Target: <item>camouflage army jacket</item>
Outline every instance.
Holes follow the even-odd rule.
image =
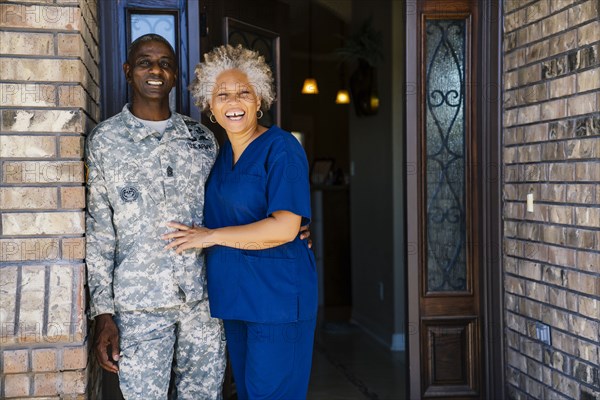
[[[213,134],[206,127],[187,117],[173,113],[160,140],[152,129],[146,127],[133,116],[126,105],[120,113],[98,125],[91,133],[86,144],[87,181],[86,256],[89,289],[91,298],[90,317],[106,313],[167,307],[206,298],[206,284],[204,258],[199,252],[189,251],[180,256],[173,251],[162,250],[167,243],[159,237],[170,229],[165,226],[168,221],[176,221],[189,225],[203,225],[204,186],[217,155],[218,146]]]

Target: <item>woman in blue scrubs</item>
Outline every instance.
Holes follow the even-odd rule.
[[[191,227],[177,223],[169,223],[176,231],[163,237],[174,240],[166,247],[175,249],[178,253],[194,248],[206,248],[208,289],[212,317],[223,318],[231,362],[239,399],[306,399],[311,364],[317,307],[317,281],[314,257],[306,242],[298,237],[299,228],[311,219],[308,165],[303,148],[291,134],[276,126],[264,127],[257,122],[275,99],[272,74],[263,57],[248,49],[226,45],[219,47],[205,55],[205,61],[196,67],[196,79],[190,88],[201,108],[210,111],[210,120],[225,128],[228,139],[221,149],[206,186],[204,215],[206,227]]]

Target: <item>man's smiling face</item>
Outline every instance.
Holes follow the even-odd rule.
[[[168,96],[177,79],[177,64],[175,56],[167,45],[158,41],[149,41],[141,43],[123,66],[128,83],[132,86],[134,101],[155,101],[165,100]]]

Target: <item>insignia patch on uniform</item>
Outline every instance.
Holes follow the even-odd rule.
[[[132,186],[126,186],[120,190],[120,195],[121,199],[125,202],[132,202],[138,199],[139,195],[138,189]]]
[[[190,123],[186,121],[186,125],[188,129],[193,136],[197,136],[197,135],[205,133],[205,130],[200,127],[197,123]]]
[[[212,149],[213,147],[212,143],[201,143],[197,140],[194,138],[195,139],[188,140],[187,145],[190,149],[199,149],[197,150],[206,149]]]
[[[213,144],[209,137],[205,135],[206,131],[202,127],[196,123],[190,123],[186,121],[186,125],[191,135],[187,142],[187,146],[191,149],[204,150],[213,148]]]

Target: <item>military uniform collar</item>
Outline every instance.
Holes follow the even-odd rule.
[[[129,108],[129,104],[126,104],[123,108],[121,115],[124,123],[130,134],[134,142],[138,142],[150,136],[153,136],[154,132],[134,117]],[[192,138],[181,115],[172,111],[163,136],[164,139]]]

